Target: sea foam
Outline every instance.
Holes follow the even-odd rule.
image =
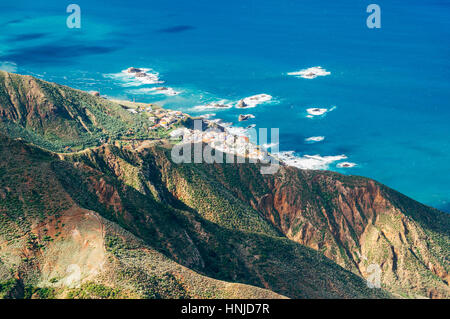
[[[143,88],[128,90],[127,93],[139,95],[148,94],[156,95],[157,94],[162,94],[168,96],[173,96],[177,95],[181,93],[181,91],[176,91],[175,89],[168,87],[153,87],[151,88]]]
[[[103,74],[104,77],[109,78],[122,82],[121,86],[126,87],[134,87],[143,85],[148,84],[160,84],[165,82],[161,81],[159,77],[159,73],[150,68],[137,68],[142,72],[129,73],[128,69],[120,71],[119,73]],[[141,76],[136,76],[136,74],[141,74]]]
[[[319,76],[326,76],[331,74],[331,72],[329,72],[321,67],[322,66],[316,66],[318,67],[313,67],[305,69],[298,71],[286,73],[289,75],[294,76],[299,78],[312,79],[313,79]]]
[[[203,114],[199,116],[203,118],[205,119],[208,119],[213,117],[217,115],[214,113],[209,113],[207,114]]]
[[[195,106],[193,109],[196,110],[210,110],[227,109],[232,108],[232,104],[230,103],[226,100],[220,100],[220,101],[208,103],[209,104]]]
[[[315,143],[323,141],[326,138],[323,136],[314,136],[306,138],[305,137],[305,142],[310,143]]]
[[[316,117],[323,116],[327,113],[334,111],[336,108],[336,106],[334,106],[329,109],[325,108],[308,108],[306,111],[307,113],[306,117],[308,118],[312,118]]]
[[[228,133],[237,136],[246,136],[248,132],[249,131],[245,128],[241,127],[230,126],[225,128]]]
[[[237,102],[236,105],[237,108],[253,108],[260,104],[262,104],[271,101],[273,97],[271,95],[267,94],[259,94],[248,97],[247,97]]]
[[[325,170],[329,168],[329,165],[335,162],[340,161],[347,158],[347,156],[343,154],[342,155],[330,156],[311,155],[297,156],[295,155],[294,151],[289,151],[285,152],[282,152],[275,154],[279,159],[287,165],[307,170]]]

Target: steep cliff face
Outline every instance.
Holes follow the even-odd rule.
[[[345,268],[366,278],[370,275],[369,266],[373,264],[379,266],[382,272],[381,282],[387,289],[402,296],[419,297],[443,297],[449,295],[449,241],[450,229],[449,216],[432,208],[420,204],[372,180],[354,176],[345,176],[331,172],[315,171],[303,171],[290,167],[282,167],[276,175],[261,175],[256,165],[202,165],[201,169],[192,166],[188,169],[173,166],[170,161],[166,161],[165,182],[173,186],[172,193],[190,205],[199,209],[208,219],[211,212],[196,198],[209,198],[206,194],[212,192],[220,186],[228,201],[233,197],[238,201],[249,205],[289,239],[319,251]],[[193,186],[196,190],[189,190],[197,176],[203,182]],[[233,209],[228,214],[236,214]],[[177,185],[172,185],[175,179]]]
[[[346,177],[330,173],[299,173],[287,168],[283,175],[273,178],[273,185],[270,192],[258,200],[257,208],[269,216],[277,215],[280,219],[275,224],[288,238],[318,250],[348,269],[367,277],[367,267],[372,264],[380,265],[382,272],[382,282],[391,287],[391,291],[412,296],[441,297],[448,296],[449,290],[448,238],[449,234],[449,224],[448,217],[442,213],[413,201],[371,180],[354,177]],[[303,185],[312,196],[301,196],[299,185]]]
[[[84,157],[83,161],[97,168],[116,173],[120,172],[117,176],[142,193],[153,196],[156,200],[193,209],[207,220],[228,229],[256,232],[272,236],[282,236],[314,249],[361,277],[367,278],[374,272],[374,266],[381,270],[381,284],[388,290],[399,296],[410,297],[429,297],[436,298],[449,296],[448,276],[449,266],[449,217],[445,214],[416,202],[370,179],[320,171],[303,171],[290,167],[283,167],[274,175],[261,175],[258,165],[250,164],[200,164],[174,164],[170,159],[170,151],[162,147],[154,146],[146,148],[138,147],[139,151],[130,148],[121,152],[106,147],[93,150],[87,159],[86,154],[70,155],[72,159]],[[107,158],[100,166],[98,158]],[[124,167],[128,167],[128,173],[124,173]],[[116,166],[122,161],[121,168]]]

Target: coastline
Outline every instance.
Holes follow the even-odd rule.
[[[232,154],[253,160],[267,160],[272,157],[282,165],[290,166],[305,170],[329,170],[331,165],[335,164],[337,168],[354,168],[358,164],[344,161],[349,158],[345,154],[330,156],[322,156],[318,154],[312,155],[306,154],[300,155],[293,151],[283,151],[269,152],[270,148],[279,147],[278,143],[259,145],[252,142],[248,133],[254,126],[251,125],[245,128],[233,126],[233,123],[227,123],[218,118],[213,118],[216,114],[209,116],[193,116],[187,113],[167,109],[157,104],[151,104],[118,99],[108,99],[114,102],[129,107],[134,110],[140,110],[144,111],[151,105],[151,111],[156,110],[162,111],[157,117],[149,116],[156,125],[153,127],[162,126],[173,140],[181,138],[180,142],[189,143],[203,142],[209,145],[213,148],[224,153],[228,153]],[[208,127],[206,131],[199,132],[192,128],[180,127],[172,127],[169,125],[175,122],[172,117],[177,115],[200,120],[205,123]],[[325,137],[319,136],[309,138],[309,142],[312,143],[323,141]]]
[[[256,158],[262,158],[270,155],[286,165],[292,166],[303,169],[317,170],[323,170],[330,169],[333,163],[335,170],[353,168],[357,166],[355,163],[341,161],[348,158],[347,155],[328,155],[322,156],[318,154],[304,154],[289,150],[279,151],[280,142],[268,144],[277,146],[276,151],[270,154],[264,145],[253,144],[252,147],[257,147],[260,151],[252,155]],[[120,72],[111,74],[106,74],[103,76],[115,79],[121,82],[121,86],[128,87],[133,86],[142,88],[133,89],[140,96],[147,94],[154,94],[154,91],[162,88],[175,92],[171,87],[148,87],[148,85],[159,85],[166,82],[160,78],[160,73],[149,67],[145,68],[128,67]],[[256,127],[256,124],[251,124],[246,127],[237,126],[230,122],[226,122],[219,118],[215,112],[198,115],[203,121],[209,125],[214,124],[220,126],[222,131],[227,133],[229,136],[208,136],[205,140],[216,146],[218,150],[227,150],[237,154],[236,147],[231,147],[231,149],[222,146],[228,144],[223,141],[231,140],[231,135],[238,139],[244,139],[249,140],[250,136],[249,131]],[[224,99],[212,101],[202,105],[198,105],[191,108],[194,113],[205,111],[222,111],[232,109],[241,109],[256,108],[257,106],[276,102],[273,96],[265,93],[262,93],[242,98],[232,101]],[[296,72],[287,73],[298,78],[312,79],[329,75],[332,73],[319,66],[317,67],[312,67]],[[324,117],[330,112],[335,110],[337,106],[332,106],[328,108],[308,108],[306,117],[311,119]],[[324,141],[325,137],[315,137],[305,138],[305,143],[310,144]],[[256,117],[252,114],[240,114],[238,118],[238,122],[242,122]],[[163,123],[163,128],[167,122],[172,122],[170,120]],[[188,115],[194,119],[195,116]]]

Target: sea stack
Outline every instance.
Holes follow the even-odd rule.
[[[246,107],[248,106],[246,102],[242,99],[242,100],[239,101],[237,105],[237,107],[242,108]]]
[[[249,119],[254,118],[254,115],[250,114],[245,114],[247,115],[241,114],[240,114],[238,118],[238,121],[244,121]]]
[[[142,70],[138,68],[131,67],[127,69],[127,72],[130,73],[138,73],[142,72]]]

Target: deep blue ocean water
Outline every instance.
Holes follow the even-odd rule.
[[[72,2],[55,1],[0,1],[0,68],[45,79],[85,90],[97,90],[110,97],[160,103],[168,107],[196,114],[194,106],[223,99],[234,101],[256,94],[264,93],[272,95],[275,101],[243,111],[237,109],[217,110],[200,113],[216,113],[218,117],[237,124],[237,114],[252,113],[257,118],[239,125],[255,123],[259,128],[280,127],[280,151],[295,151],[298,156],[318,154],[324,156],[345,154],[350,162],[358,164],[353,168],[337,168],[334,162],[328,168],[343,173],[371,177],[420,201],[450,212],[450,0],[375,1],[381,8],[381,29],[369,29],[366,25],[366,8],[372,1],[229,0],[163,1],[73,1],[81,7],[81,29],[69,29],[66,25],[66,6]],[[180,95],[173,97],[137,93],[133,90],[156,86],[125,87],[123,82],[104,75],[117,73],[131,66],[151,68],[158,72],[165,85],[183,91]],[[296,78],[286,73],[320,65],[332,74],[311,79]],[[306,109],[312,107],[329,108],[336,105],[335,110],[322,117],[311,119],[305,117]],[[326,136],[323,142],[308,144],[303,140],[311,136]]]

